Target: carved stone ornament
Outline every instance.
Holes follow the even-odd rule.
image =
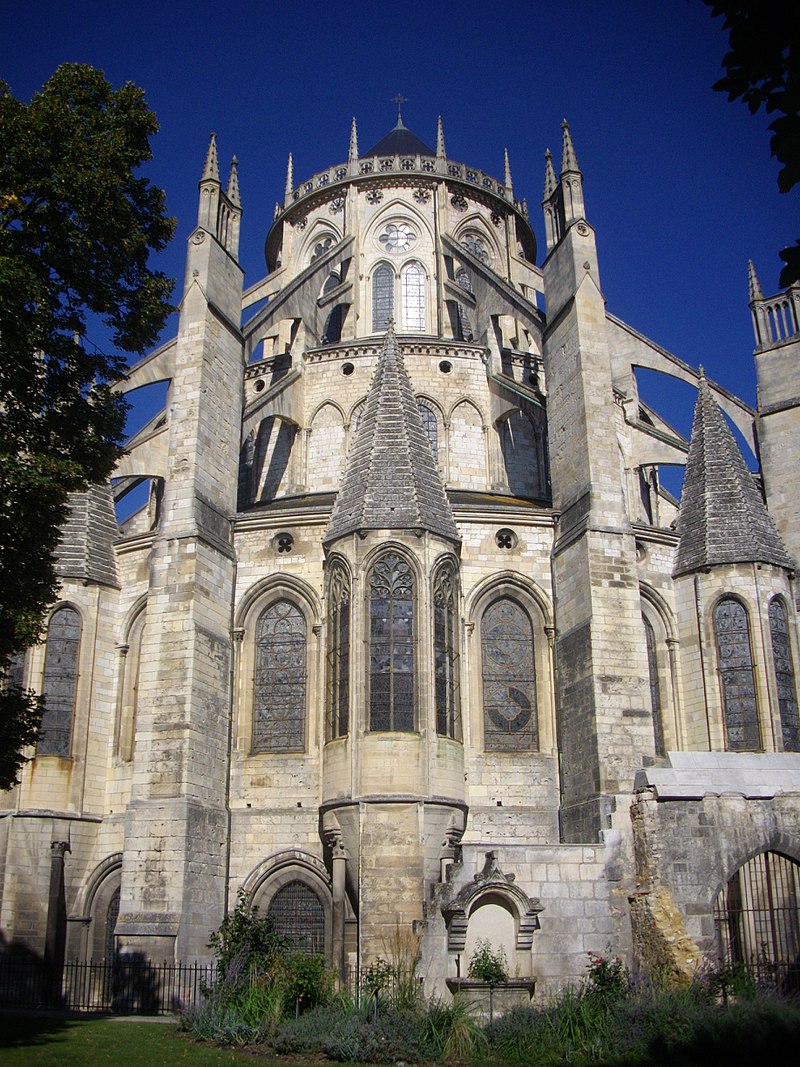
[[[430,202],[431,198],[431,194],[429,190],[422,188],[418,188],[413,195],[414,200],[419,204],[426,204]]]
[[[205,241],[206,237],[206,232],[201,229],[197,229],[192,237],[192,243],[196,245],[200,245]]]
[[[345,201],[343,197],[336,197],[330,204],[329,209],[331,214],[336,214],[342,211],[344,207]]]
[[[295,220],[291,223],[296,229],[300,230],[304,230],[307,224],[307,217],[304,216]]]
[[[456,953],[464,951],[470,915],[482,904],[499,904],[514,915],[516,932],[515,947],[519,950],[530,950],[534,933],[540,926],[538,915],[543,909],[538,899],[528,897],[515,883],[514,874],[507,875],[500,869],[495,851],[487,851],[483,869],[474,876],[473,882],[465,885],[452,900],[442,902],[441,910],[447,927],[449,952]]]
[[[462,212],[467,210],[468,205],[465,197],[460,194],[456,194],[451,197],[451,204],[455,210]]]
[[[373,190],[368,193],[367,194],[366,198],[369,203],[373,205],[379,204],[383,199],[383,192],[380,190]]]

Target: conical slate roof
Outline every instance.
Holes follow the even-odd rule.
[[[117,585],[117,575],[113,543],[118,535],[116,519],[110,483],[91,486],[87,491],[70,493],[68,517],[61,531],[61,538],[56,554],[56,573],[61,577],[75,578],[107,585]]]
[[[673,575],[677,576],[710,566],[744,562],[763,562],[791,569],[792,564],[729,427],[713,397],[705,378],[701,374],[678,519],[679,542]]]
[[[416,155],[433,157],[437,154],[418,137],[403,125],[402,120],[398,120],[398,124],[391,131],[369,150],[361,154],[360,158],[366,158],[376,156],[405,155]]]
[[[421,419],[408,374],[404,365],[393,326],[390,322],[364,407],[325,538],[326,542],[365,529],[424,529],[452,540],[460,540],[454,520]]]

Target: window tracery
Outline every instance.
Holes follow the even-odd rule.
[[[518,602],[508,597],[500,597],[487,608],[481,620],[482,675],[483,687],[484,746],[487,751],[505,752],[537,750],[539,745],[537,716],[533,629],[530,617]]]
[[[488,265],[491,259],[491,254],[485,240],[479,235],[472,232],[468,232],[461,237],[460,242],[469,252],[484,263]]]
[[[275,894],[270,902],[266,916],[271,920],[273,933],[288,940],[291,951],[307,955],[316,955],[323,954],[325,949],[325,915],[323,905],[312,889],[299,879],[295,879],[282,886]]]
[[[717,605],[714,611],[714,623],[725,724],[727,750],[734,751],[755,751],[761,747],[761,743],[748,615],[743,604],[731,597],[725,597]]]
[[[72,730],[77,690],[81,633],[81,621],[78,611],[68,606],[57,608],[51,617],[47,633],[42,693],[46,706],[42,719],[41,734],[37,747],[37,755],[52,755],[66,758],[70,756]]]
[[[328,690],[327,694],[328,722],[327,736],[329,740],[348,735],[349,729],[350,624],[350,585],[346,571],[341,565],[336,564],[332,567],[328,588]]]
[[[457,576],[455,568],[451,563],[446,563],[438,569],[434,577],[433,587],[434,657],[434,680],[437,732],[441,736],[449,737],[457,740],[461,740],[458,632],[457,597]]]
[[[414,728],[414,580],[410,566],[397,553],[388,552],[379,559],[370,572],[369,583],[370,647],[369,651],[370,693],[369,729],[373,731],[391,731],[412,732]]]
[[[404,267],[401,273],[401,291],[402,329],[417,332],[424,332],[426,324],[425,291],[425,274],[422,268],[417,264],[412,263]]]
[[[379,235],[379,241],[386,250],[392,253],[406,251],[414,245],[418,236],[411,226],[404,222],[395,223],[390,221]]]
[[[269,606],[259,618],[256,635],[256,650],[252,752],[257,753],[288,753],[305,751],[307,628],[305,617],[300,609],[288,600],[281,599]]]
[[[372,284],[372,328],[374,332],[386,330],[394,310],[394,271],[386,264],[380,264],[373,273]]]
[[[783,751],[800,751],[800,721],[798,721],[798,712],[796,682],[791,650],[786,609],[782,600],[776,596],[769,605],[769,624],[782,733]]]

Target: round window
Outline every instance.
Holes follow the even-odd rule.
[[[388,223],[379,236],[380,243],[390,252],[402,252],[413,246],[417,239],[415,231],[405,222],[398,223]]]

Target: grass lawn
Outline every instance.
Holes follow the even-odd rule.
[[[84,1020],[46,1015],[29,1015],[2,1013],[0,1017],[0,1066],[5,1067],[92,1067],[113,1064],[117,1067],[247,1067],[266,1067],[275,1061],[249,1053],[214,1048],[195,1044],[178,1035],[173,1025],[140,1021],[115,1021],[98,1018]],[[290,1067],[305,1067],[300,1061],[294,1061]]]

